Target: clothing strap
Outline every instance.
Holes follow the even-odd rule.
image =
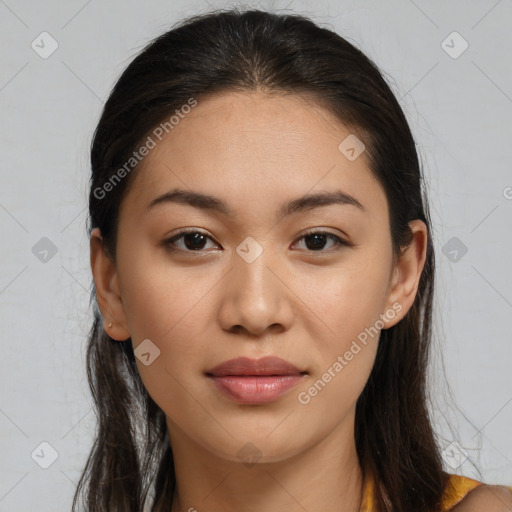
[[[483,483],[467,477],[451,474],[442,497],[442,512],[448,512],[457,504],[472,490],[477,487],[483,485]],[[363,486],[363,494],[360,512],[375,512],[375,507],[374,490],[375,486],[373,478],[371,474],[367,474],[364,479]]]

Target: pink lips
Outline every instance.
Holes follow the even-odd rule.
[[[245,404],[264,404],[276,400],[296,385],[307,372],[301,372],[292,364],[282,359],[275,357],[266,357],[256,360],[245,357],[241,357],[236,359],[228,360],[209,371],[205,374],[212,379],[217,387],[224,395],[238,403]]]

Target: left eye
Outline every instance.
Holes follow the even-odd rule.
[[[207,239],[213,239],[201,231],[193,230],[187,230],[179,233],[173,237],[162,242],[162,245],[172,250],[180,250],[186,252],[194,252],[204,250],[204,245]],[[342,246],[349,246],[353,245],[337,236],[330,233],[319,231],[307,233],[297,240],[306,240],[306,246],[310,251],[319,252],[328,252],[322,251],[328,239],[333,240],[333,247]],[[177,247],[176,241],[182,239],[184,243],[184,247]]]
[[[345,245],[346,246],[350,245],[349,243],[335,235],[325,232],[318,231],[314,232],[311,232],[304,235],[297,240],[310,240],[310,243],[306,243],[307,248],[316,251],[323,248],[325,241],[329,239],[333,241],[333,246],[336,247]],[[326,252],[325,250],[320,252]]]

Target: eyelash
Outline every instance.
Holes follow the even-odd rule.
[[[200,253],[204,252],[204,249],[193,250],[181,249],[175,247],[174,245],[175,241],[188,234],[201,234],[212,240],[212,238],[204,232],[194,228],[190,228],[181,231],[173,236],[172,238],[161,241],[162,246],[171,251],[187,253]],[[356,245],[328,232],[318,231],[313,230],[305,233],[299,238],[296,240],[299,241],[308,236],[317,234],[320,235],[325,235],[335,241],[335,250],[340,250],[343,246],[350,247]],[[333,250],[321,250],[316,251],[312,250],[306,250],[307,252],[314,253],[329,253]]]

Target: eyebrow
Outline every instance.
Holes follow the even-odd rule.
[[[282,205],[277,214],[279,218],[283,218],[299,212],[308,211],[316,208],[335,204],[344,205],[351,205],[357,208],[363,212],[366,212],[365,208],[355,197],[340,190],[329,192],[324,192],[312,194],[307,194],[303,196],[292,200]],[[154,199],[147,205],[146,211],[147,211],[158,205],[169,203],[177,203],[186,204],[199,209],[217,212],[229,216],[233,216],[234,212],[220,199],[210,195],[197,192],[180,189],[174,189]]]

